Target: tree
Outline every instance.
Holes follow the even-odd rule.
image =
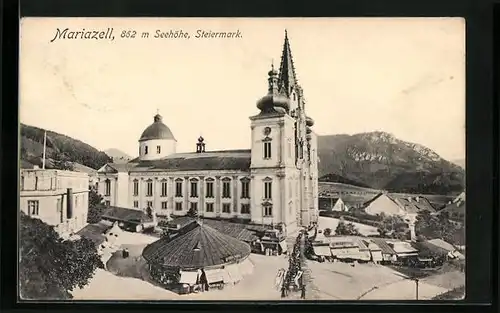
[[[328,237],[329,236],[331,235],[332,231],[332,229],[330,228],[325,228],[323,232],[324,236]]]
[[[93,188],[89,188],[89,204],[87,220],[88,223],[98,223],[102,218],[103,212],[104,214],[105,207],[103,204],[103,197],[96,192]]]
[[[441,239],[453,244],[462,244],[465,240],[465,227],[461,224],[456,225],[449,220],[449,216],[447,214],[431,215],[429,212],[425,211],[418,214],[415,225],[415,233],[422,238],[431,239]]]
[[[381,237],[391,237],[401,239],[406,239],[407,235],[409,229],[407,223],[403,219],[403,218],[397,215],[391,215],[389,216],[380,214],[380,216],[382,219],[380,226],[377,229]]]
[[[64,170],[68,170],[72,171],[74,168],[72,163],[68,154],[63,152],[55,152],[52,156],[53,162],[53,166],[55,169]]]
[[[56,299],[72,299],[71,291],[77,286],[81,288],[89,282],[97,268],[103,268],[103,264],[92,241],[85,238],[74,241],[63,241],[52,227],[38,219],[34,219],[21,212],[20,235],[20,253],[19,276],[20,294],[23,299],[35,299],[39,300]]]
[[[360,233],[352,222],[345,223],[343,219],[340,219],[334,234],[339,235],[356,236],[360,235]]]

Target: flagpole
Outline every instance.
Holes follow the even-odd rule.
[[[46,145],[47,133],[48,132],[44,131],[44,135],[43,152],[42,169],[45,169],[46,151]]]

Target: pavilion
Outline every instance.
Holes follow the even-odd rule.
[[[201,272],[205,273],[209,284],[223,285],[240,281],[244,275],[252,272],[253,266],[248,259],[251,249],[248,244],[233,237],[224,234],[198,220],[194,220],[190,225],[183,227],[175,237],[164,237],[150,244],[144,248],[142,255],[148,264],[151,276],[155,280],[165,285],[174,285],[195,286],[199,283]]]

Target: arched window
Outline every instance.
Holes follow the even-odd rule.
[[[136,179],[134,179],[133,182],[133,196],[138,196],[139,192],[139,181]]]
[[[222,198],[231,198],[231,179],[226,177],[222,179]]]
[[[214,187],[214,179],[212,178],[208,178],[204,181],[206,181],[206,198],[214,198],[214,191],[213,193]],[[214,211],[209,211],[212,212]],[[209,212],[208,210],[207,212]]]
[[[149,197],[153,196],[153,181],[150,179],[148,179],[147,182],[147,187],[146,196]]]
[[[175,197],[183,197],[182,189],[183,185],[183,179],[181,178],[177,178],[175,181],[175,187],[176,185],[175,192]]]
[[[193,178],[191,179],[190,180],[190,197],[197,198],[198,196],[198,179],[194,178]]]
[[[105,196],[110,196],[111,192],[111,183],[109,179],[106,179],[105,182]]]
[[[161,182],[161,197],[166,197],[167,195],[168,183],[167,179],[162,179]]]
[[[263,158],[266,159],[271,159],[272,155],[272,147],[271,143],[272,139],[268,137],[267,137],[263,139],[263,152],[264,150]]]
[[[241,199],[249,199],[250,197],[250,179],[247,177],[243,177],[245,178],[240,179],[241,183]]]
[[[264,199],[268,200],[272,199],[272,178],[268,177],[267,176],[264,180]]]

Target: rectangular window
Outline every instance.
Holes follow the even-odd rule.
[[[182,202],[176,202],[175,206],[175,210],[178,211],[182,211],[183,207]]]
[[[191,182],[191,191],[190,196],[195,198],[199,196],[198,195],[197,190],[198,192],[197,182],[193,182],[195,181]]]
[[[264,159],[271,159],[271,142],[264,142]]]
[[[134,208],[138,208],[139,206],[139,202],[138,201],[134,201],[133,204]]]
[[[97,182],[96,181],[95,186],[96,192],[99,193],[99,183]]]
[[[212,203],[206,203],[206,212],[214,212],[214,204]]]
[[[161,185],[161,197],[165,197],[167,196],[167,192],[168,184],[166,181],[163,181]]]
[[[105,181],[105,196],[110,196],[111,192],[110,193],[111,189],[111,183],[109,179]]]
[[[153,194],[153,183],[152,181],[148,181],[147,184],[147,191],[146,196],[151,197]]]
[[[148,146],[145,146],[145,154],[148,154]]]
[[[161,204],[161,208],[165,210],[167,209],[168,203],[167,201],[163,201]]]
[[[37,200],[28,200],[28,205],[29,215],[32,216],[38,216],[39,214],[39,201]]]
[[[152,208],[153,206],[153,202],[151,201],[147,201],[147,207]]]
[[[106,206],[110,206],[110,201],[108,200],[106,200],[105,203]]]
[[[139,192],[139,182],[136,180],[134,180],[133,185],[133,194],[134,196],[138,196]]]
[[[157,154],[160,154],[161,152],[161,146],[157,146]]]
[[[241,197],[242,199],[246,199],[250,198],[250,181],[246,180],[242,180],[244,181],[241,181]]]
[[[24,190],[24,176],[21,176],[20,185],[20,190]]]
[[[38,177],[35,177],[35,190],[39,189],[38,188]]]
[[[207,182],[206,185],[206,197],[208,198],[212,198],[214,197],[213,193],[213,189],[214,183],[212,182]]]
[[[198,203],[196,202],[190,202],[190,210],[194,212],[197,212],[198,208]]]
[[[230,188],[231,186],[230,182],[223,182],[222,198],[230,198],[231,196]]]
[[[272,215],[272,207],[271,205],[268,205],[264,206],[264,216],[267,217],[273,216]]]
[[[241,204],[241,214],[250,214],[250,204]]]
[[[272,182],[265,182],[264,185],[264,199],[271,199],[272,197]]]
[[[224,203],[222,206],[222,212],[225,213],[231,213],[231,204],[228,203]]]
[[[176,191],[175,196],[178,197],[182,197],[182,182],[178,181],[180,182],[176,182]]]

